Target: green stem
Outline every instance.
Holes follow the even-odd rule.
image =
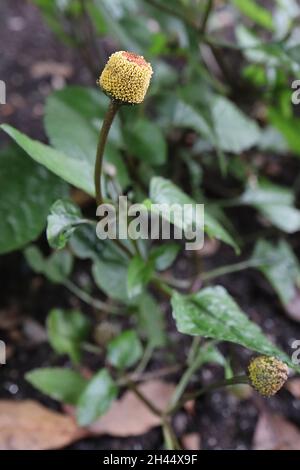
[[[168,297],[169,298],[171,298],[174,292],[172,288],[170,287],[163,281],[158,277],[154,277],[152,280],[153,285],[162,293]]]
[[[64,281],[64,286],[81,300],[87,304],[91,306],[96,309],[101,310],[107,313],[114,313],[112,314],[120,313],[120,311],[117,307],[111,306],[107,304],[106,303],[94,298],[89,294],[69,280]]]
[[[162,425],[163,432],[165,444],[165,450],[181,450],[180,444],[179,443],[170,423],[167,418],[163,420]]]
[[[240,271],[245,269],[258,267],[267,264],[272,264],[266,260],[260,259],[262,260],[249,259],[251,260],[248,260],[237,263],[231,265],[227,265],[219,268],[217,268],[201,275],[201,280],[206,281],[228,274]]]
[[[87,342],[83,342],[81,346],[82,346],[82,349],[90,353],[94,354],[98,356],[103,352],[100,348],[92,344]]]
[[[138,388],[131,380],[128,380],[127,383],[128,388],[136,395],[136,397],[140,399],[144,404],[144,405],[152,411],[152,413],[161,418],[162,416],[162,412],[157,408],[155,406],[152,402],[148,400],[148,399]]]
[[[192,392],[183,396],[182,400],[176,403],[174,407],[168,409],[168,415],[171,415],[183,407],[185,403],[191,400],[199,397],[205,394],[220,388],[228,386],[244,384],[249,384],[249,380],[246,374],[240,376],[236,376],[229,379],[225,379],[214,383],[195,392]]]
[[[102,191],[101,181],[104,152],[109,132],[114,119],[117,113],[121,106],[121,103],[111,100],[100,131],[97,149],[94,174],[94,179],[96,199],[97,207],[104,203]],[[117,246],[130,258],[132,257],[131,251],[116,238],[114,241]]]
[[[207,25],[211,11],[212,11],[213,4],[213,0],[208,0],[206,6],[200,29],[200,34],[203,35],[205,34]]]
[[[192,281],[187,279],[181,280],[183,279],[177,279],[173,277],[167,276],[169,277],[158,275],[157,274],[157,278],[162,282],[168,285],[168,286],[180,289],[188,289],[190,286]]]
[[[107,139],[110,129],[117,112],[120,108],[121,104],[113,100],[111,100],[106,114],[103,122],[99,137],[96,158],[94,176],[95,189],[97,206],[103,204],[103,198],[101,184],[101,178],[103,162],[104,152]]]
[[[199,336],[195,336],[192,341],[192,342],[188,355],[187,359],[187,363],[188,365],[192,364],[197,356],[201,340],[201,337]]]
[[[195,29],[197,27],[196,23],[181,12],[177,10],[171,5],[167,5],[167,2],[163,3],[159,1],[155,0],[146,0],[146,2],[155,7],[166,13],[176,17],[181,20],[188,25]]]
[[[192,377],[197,370],[201,365],[203,360],[201,356],[198,356],[198,360],[196,357],[195,359],[188,367],[182,376],[177,386],[176,387],[174,392],[169,403],[167,413],[170,414],[170,410],[174,409],[176,407],[188,385]]]
[[[154,348],[152,344],[149,342],[146,347],[142,358],[140,362],[134,372],[134,374],[135,374],[139,375],[143,373],[146,368],[148,364],[151,359]]]

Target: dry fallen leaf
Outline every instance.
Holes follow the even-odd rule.
[[[290,380],[286,383],[285,388],[289,390],[289,391],[295,398],[300,399],[300,380],[299,378],[295,378]]]
[[[121,399],[114,402],[108,412],[94,423],[88,427],[88,431],[94,435],[100,435],[107,434],[113,436],[124,437],[141,435],[144,434],[154,427],[159,426],[161,422],[160,418],[152,413],[136,396],[132,391],[126,391]],[[157,408],[161,410],[165,409],[174,390],[174,385],[157,380],[142,383],[138,388],[149,400],[154,403]],[[71,413],[74,413],[74,408],[68,407],[65,409]]]
[[[74,414],[74,408],[66,407],[69,415],[62,414],[48,409],[35,401],[27,400],[22,401],[0,400],[0,450],[42,450],[62,448],[79,439],[95,435],[109,434],[113,436],[124,437],[144,434],[152,428],[160,425],[160,418],[154,415],[131,391],[127,391],[120,400],[115,401],[108,413],[88,428],[78,428],[74,418],[70,414]],[[174,389],[174,385],[157,380],[153,380],[139,386],[140,390],[149,400],[153,401],[158,409],[165,409]]]
[[[259,418],[255,431],[253,441],[253,449],[258,450],[300,450],[300,430],[293,424],[288,421],[280,415],[275,415],[265,412]]]
[[[186,450],[200,450],[201,445],[201,441],[200,436],[198,433],[191,433],[183,436],[181,440],[182,440],[183,448]]]
[[[42,62],[37,62],[31,67],[30,71],[32,78],[37,79],[42,78],[46,76],[58,76],[64,78],[70,78],[73,73],[73,68],[70,64],[64,63],[60,63],[52,61],[44,61]]]
[[[0,400],[0,450],[39,450],[56,449],[61,448],[87,435],[86,429],[79,429],[72,417],[56,412],[50,410],[35,401],[27,400],[22,401]]]
[[[155,426],[159,426],[161,422],[159,417],[155,415],[137,398],[133,392],[127,391],[120,400],[115,401],[108,413],[93,424],[89,429],[92,433],[101,434],[108,434],[114,436],[123,437],[140,435],[145,433]],[[153,402],[158,409],[163,410],[167,405],[174,390],[174,385],[157,380],[153,380],[140,385],[139,389],[147,398]]]

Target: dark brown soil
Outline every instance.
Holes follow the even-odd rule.
[[[44,23],[35,7],[23,0],[10,0],[0,2],[0,42],[1,46],[0,79],[7,83],[7,106],[0,105],[1,122],[8,122],[36,139],[45,140],[42,121],[45,98],[54,88],[63,84],[49,75],[39,79],[32,77],[32,66],[38,62],[53,61],[71,65],[74,73],[66,82],[93,85],[93,79],[74,51],[57,41]],[[65,359],[58,359],[36,330],[28,328],[28,318],[33,319],[36,325],[44,326],[45,317],[52,307],[73,307],[77,302],[65,288],[53,285],[32,273],[20,252],[0,257],[0,311],[9,311],[11,315],[11,325],[0,325],[0,337],[8,343],[8,363],[0,368],[0,397],[14,399],[33,398],[57,410],[61,406],[37,392],[24,380],[24,373],[36,367],[66,364]],[[260,410],[264,408],[281,413],[300,427],[300,401],[296,400],[284,389],[276,397],[269,400],[261,400],[255,395],[241,402],[236,395],[224,391],[216,392],[199,400],[196,406],[196,411],[192,416],[180,411],[174,419],[174,427],[179,436],[196,431],[201,437],[202,449],[250,449],[255,427]],[[254,270],[222,277],[217,281],[226,287],[252,319],[259,324],[269,336],[289,354],[291,341],[300,338],[300,325],[288,319],[273,292],[261,275]],[[83,440],[72,445],[71,449],[160,449],[163,444],[161,432],[156,428],[146,435],[137,438],[119,439],[104,437]],[[255,215],[251,211],[237,210],[232,212],[232,216],[241,233],[247,234],[249,228],[253,229]],[[241,369],[250,357],[249,351],[227,344],[223,349],[230,357],[234,368]],[[206,265],[210,268],[237,261],[231,249],[222,246],[214,256],[207,259]],[[221,370],[216,367],[206,367],[201,371],[198,381],[207,382],[220,376]],[[294,177],[294,161],[287,159],[287,164],[281,179],[282,184],[290,185]],[[177,339],[180,344],[177,353],[179,361],[184,347],[188,345],[187,339]],[[92,357],[86,356],[86,364],[93,369],[99,366]],[[292,237],[295,250],[300,254],[300,237]],[[149,364],[153,370],[161,366],[158,358]],[[8,142],[2,132],[1,137],[1,147]],[[92,314],[85,305],[79,305],[88,315]],[[170,330],[175,331],[168,311]],[[40,239],[41,246],[46,246],[45,240]],[[175,381],[179,377],[169,377]],[[182,269],[179,264],[178,273]]]

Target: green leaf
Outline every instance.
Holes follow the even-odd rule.
[[[289,57],[298,64],[300,64],[300,44],[296,44],[298,45],[294,45],[291,47],[286,48],[286,50],[285,50]]]
[[[70,246],[75,256],[81,259],[85,259],[98,260],[99,256],[100,249],[102,249],[103,245],[102,241],[98,239],[95,228],[90,225],[81,225],[72,235],[70,241]]]
[[[80,161],[87,162],[93,169],[95,160],[100,128],[108,107],[108,98],[99,90],[74,86],[69,86],[50,95],[47,101],[45,112],[45,127],[51,144],[54,148],[68,156]],[[123,147],[122,137],[120,129],[120,121],[117,115],[111,128],[108,141],[105,148],[104,163],[104,175],[108,165],[114,168],[121,186],[124,187],[129,184],[129,178],[126,166],[120,154],[119,149]]]
[[[111,36],[118,41],[119,44],[126,50],[130,50],[134,51],[139,54],[142,54],[142,50],[139,43],[133,40],[132,36],[127,32],[131,30],[128,30],[123,27],[120,21],[120,18],[116,18],[114,14],[117,10],[112,11],[109,5],[103,2],[103,0],[95,0],[96,9],[98,8],[102,17],[104,18],[105,22]]]
[[[41,392],[56,400],[69,404],[76,405],[80,396],[84,390],[88,382],[77,372],[67,369],[54,367],[56,368],[43,368],[32,370],[25,375],[26,380],[33,386]]]
[[[122,333],[111,341],[108,346],[108,353],[107,357],[110,364],[119,369],[126,369],[131,367],[136,364],[139,359],[141,358],[143,350],[141,343],[135,331],[131,330],[127,330]]]
[[[0,127],[34,160],[44,166],[49,170],[67,182],[93,196],[94,196],[93,168],[90,162],[83,160],[74,159],[48,146],[30,138],[16,129],[8,125],[5,124]]]
[[[250,148],[258,143],[260,136],[260,131],[255,121],[249,118],[229,100],[221,96],[215,96],[207,102],[206,111],[208,106],[209,115],[207,116],[204,111],[198,110],[192,106],[182,101],[177,101],[173,114],[173,125],[180,127],[190,128],[194,130],[198,133],[205,136],[213,146],[224,152],[239,153]]]
[[[24,250],[24,254],[27,262],[34,271],[47,277],[51,282],[56,283],[63,283],[67,278],[72,271],[73,263],[73,258],[71,254],[67,251],[55,252],[47,258],[45,258],[40,251],[37,246],[29,246]]]
[[[70,5],[70,0],[32,0],[34,4],[38,6],[41,11],[44,18],[48,25],[61,41],[70,46],[75,45],[70,35],[66,34],[63,24],[63,21],[61,21],[61,13],[68,11],[68,13],[76,13],[78,10],[78,2],[73,0]]]
[[[76,228],[80,225],[88,223],[87,219],[83,219],[79,207],[74,204],[70,201],[64,200],[57,200],[52,206],[50,210],[50,214],[47,219],[47,238],[51,248],[60,249],[64,248]]]
[[[209,363],[213,363],[224,367],[224,369],[227,365],[227,362],[225,358],[217,348],[212,344],[208,344],[201,347],[200,348],[197,357],[195,360],[199,365],[199,367],[205,364]]]
[[[258,325],[249,320],[232,298],[223,287],[219,286],[205,288],[194,295],[184,296],[175,292],[172,298],[173,315],[179,332],[195,336],[201,336],[216,339],[220,341],[229,341],[243,346],[256,352],[270,356],[276,356],[285,362],[291,367],[297,369],[288,356],[270,342],[260,329]]]
[[[248,117],[229,100],[221,96],[217,96],[213,101],[211,110],[214,124],[214,128],[220,147],[223,151],[235,153],[237,154],[246,150],[254,146],[258,143],[260,136],[260,131],[255,121],[254,121]]]
[[[26,260],[31,269],[35,272],[39,274],[44,274],[46,267],[46,261],[42,253],[39,248],[35,245],[28,246],[23,252]]]
[[[129,150],[133,155],[142,160],[147,162],[152,165],[161,165],[166,162],[167,154],[167,148],[166,141],[159,126],[144,118],[142,119],[138,119],[125,128],[125,142]]]
[[[0,217],[3,222],[0,233],[0,252],[1,254],[18,249],[37,238],[41,233],[46,224],[46,219],[49,208],[56,198],[67,196],[67,186],[44,168],[36,164],[28,159],[25,153],[20,150],[17,146],[12,146],[1,151],[0,156]]]
[[[121,261],[106,261],[99,259],[94,262],[92,269],[94,279],[98,287],[103,290],[106,295],[114,299],[119,300],[125,303],[128,301],[127,284],[127,266],[119,262]]]
[[[275,226],[286,233],[293,233],[300,230],[300,211],[293,206],[294,202],[294,196],[292,191],[287,188],[272,184],[266,180],[258,183],[255,187],[248,187],[239,199],[240,203],[250,205],[256,208],[268,220]]]
[[[272,15],[267,9],[260,5],[254,0],[231,0],[232,3],[245,15],[259,25],[269,30],[273,31],[274,29]]]
[[[300,265],[298,260],[287,242],[281,239],[277,244],[274,244],[265,240],[259,240],[256,244],[252,257],[252,259],[265,259],[265,263],[257,268],[263,273],[275,290],[281,301],[286,308],[296,295],[297,291],[297,287],[300,287]]]
[[[278,110],[274,108],[270,108],[268,113],[269,119],[272,125],[277,129],[278,129],[286,141],[290,149],[298,156],[300,156],[300,119],[295,117],[289,118],[285,116]]]
[[[67,279],[71,272],[73,267],[73,262],[74,260],[70,252],[63,250],[65,251],[55,252],[47,258],[45,265],[44,271],[44,275],[51,281],[55,283],[63,283]]]
[[[155,262],[155,266],[158,271],[163,271],[169,268],[173,264],[176,259],[181,247],[175,243],[168,243],[158,247],[154,247],[151,251],[150,256],[151,260],[152,258]]]
[[[147,261],[147,262],[140,257],[136,256],[132,258],[129,264],[128,270],[127,285],[129,299],[135,297],[141,294],[144,288],[150,281],[154,271],[154,265],[151,261]]]
[[[165,346],[166,342],[166,331],[165,318],[158,302],[149,294],[146,292],[139,297],[138,302],[138,319],[141,332],[139,333],[146,335],[148,341],[153,348]]]
[[[60,309],[53,309],[49,314],[47,320],[47,327],[50,344],[57,353],[62,354],[68,354],[74,363],[79,363],[81,356],[81,342],[86,339],[89,333],[90,327],[90,322],[82,313],[76,310],[67,311]]]
[[[155,177],[151,179],[150,188],[150,198],[153,203],[170,205],[174,204],[178,204],[182,206],[185,204],[191,204],[195,207],[196,202],[170,181],[160,177]],[[238,247],[232,238],[223,228],[216,219],[211,216],[206,209],[204,219],[204,228],[209,237],[216,238],[232,246],[238,251]],[[187,216],[182,221],[180,217],[175,220],[167,214],[162,213],[162,218],[166,217],[168,221],[169,221],[180,228],[186,230],[191,223],[195,223],[195,220],[189,220]],[[194,211],[191,211],[191,215],[193,216]]]
[[[103,415],[106,413],[117,396],[118,392],[117,386],[106,369],[101,369],[90,381],[79,399],[77,409],[77,417],[78,423],[82,426],[86,426],[95,421],[98,417]]]

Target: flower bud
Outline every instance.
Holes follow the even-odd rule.
[[[98,83],[105,93],[113,99],[124,104],[136,104],[141,103],[144,99],[150,83],[150,81],[153,71],[150,63],[146,62],[143,57],[133,53],[124,51],[120,51],[112,54],[109,59],[101,75]]]
[[[279,360],[274,357],[260,356],[253,359],[250,363],[248,367],[248,373],[250,382],[254,389],[262,395],[268,397],[276,394],[282,387],[288,378],[289,369],[286,364]]]

